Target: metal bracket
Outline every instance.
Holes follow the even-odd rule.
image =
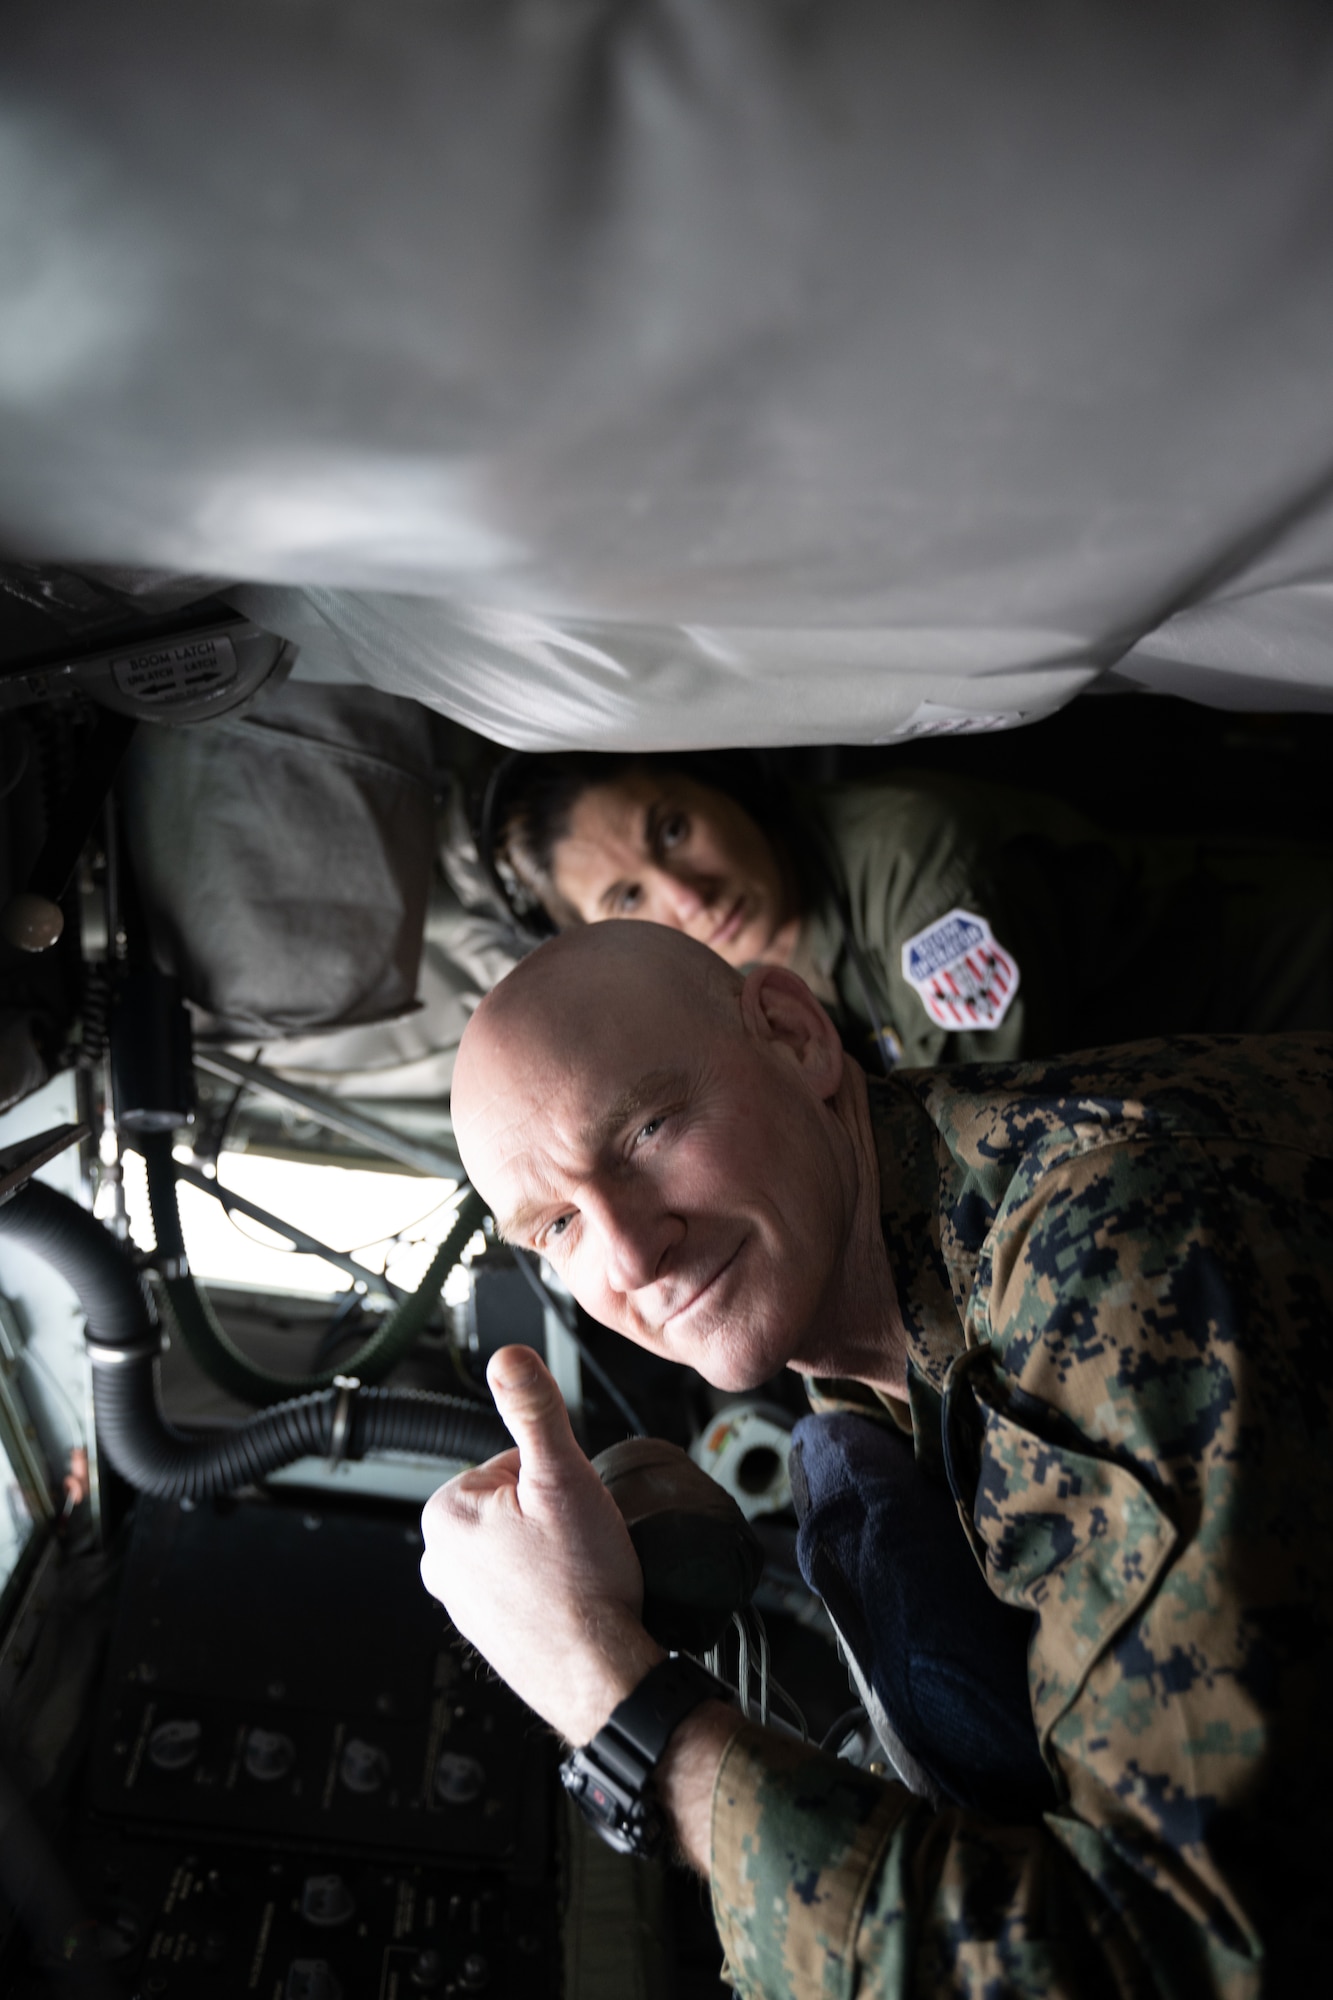
[[[353,1403],[362,1386],[359,1378],[337,1374],[333,1379],[333,1387],[339,1392],[332,1423],[328,1461],[330,1469],[334,1470],[347,1459]]]
[[[113,1367],[155,1359],[162,1350],[164,1343],[160,1337],[148,1343],[142,1342],[130,1346],[115,1347],[89,1340],[85,1341],[85,1351],[91,1364],[101,1367]]]
[[[405,1293],[384,1276],[361,1264],[225,1186],[219,1181],[182,1162],[177,1162],[175,1171],[178,1180],[205,1193],[218,1202],[228,1214],[234,1211],[285,1237],[298,1250],[348,1272],[357,1282],[386,1296],[395,1305],[403,1300]],[[178,1275],[159,1265],[164,1276]]]

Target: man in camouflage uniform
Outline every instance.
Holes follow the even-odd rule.
[[[464,1155],[512,1239],[541,1248],[599,1318],[731,1389],[754,1385],[783,1364],[858,1385],[912,1433],[924,1476],[942,1466],[992,1593],[1035,1614],[1028,1675],[1035,1726],[1060,1802],[1039,1820],[1011,1824],[930,1802],[705,1704],[677,1728],[655,1781],[685,1851],[709,1876],[732,1979],[745,1996],[1000,1994],[1245,1995],[1299,1991],[1327,1948],[1326,1821],[1333,1752],[1328,1692],[1333,1644],[1333,1045],[1317,1035],[1148,1044],[1042,1065],[905,1073],[870,1089],[799,980],[775,967],[740,978],[695,944],[650,926],[601,925],[545,946],[485,1002],[465,1042],[454,1099]],[[619,1517],[575,1446],[548,1377],[531,1357],[506,1349],[492,1383],[520,1450],[451,1482],[427,1507],[425,1579],[504,1677],[573,1742],[586,1742],[661,1655],[638,1621],[642,1585]]]

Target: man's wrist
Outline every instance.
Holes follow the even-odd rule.
[[[622,1852],[653,1857],[675,1827],[673,1815],[653,1782],[682,1726],[701,1706],[719,1707],[730,1691],[695,1659],[682,1655],[664,1656],[618,1705],[590,1742],[574,1749],[561,1766],[561,1776],[570,1793],[604,1840]]]
[[[628,1624],[605,1638],[610,1641],[599,1654],[588,1685],[577,1705],[572,1705],[568,1719],[562,1718],[562,1732],[574,1747],[586,1745],[607,1722],[616,1708],[638,1687],[650,1670],[668,1655],[639,1623]]]
[[[709,1877],[713,1797],[723,1757],[743,1719],[738,1709],[710,1700],[688,1715],[675,1731],[654,1776],[654,1789],[674,1832],[682,1857],[704,1877]]]

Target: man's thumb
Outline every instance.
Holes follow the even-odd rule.
[[[488,1364],[487,1378],[498,1412],[520,1451],[520,1479],[532,1479],[567,1462],[572,1454],[581,1457],[559,1389],[537,1352],[518,1344],[499,1349]]]

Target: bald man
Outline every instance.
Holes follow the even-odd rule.
[[[522,963],[480,1007],[463,1041],[452,1100],[463,1159],[507,1238],[546,1256],[595,1318],[727,1389],[753,1388],[784,1366],[827,1378],[911,1434],[923,1476],[947,1476],[965,1535],[996,1598],[1035,1614],[1027,1673],[1035,1728],[1061,1803],[1042,1820],[1015,1825],[931,1804],[702,1702],[671,1733],[652,1784],[686,1855],[709,1876],[732,1981],[753,1997],[974,1993],[1246,1995],[1292,1991],[1325,1951],[1327,1808],[1333,1767],[1333,1043],[1314,1035],[1147,1044],[1047,1064],[906,1072],[869,1085],[805,986],[783,968],[736,974],[699,944],[654,926],[609,923],[562,936]],[[444,1486],[425,1510],[424,1580],[502,1677],[573,1745],[593,1740],[663,1659],[640,1621],[642,1581],[621,1519],[576,1445],[548,1374],[525,1350],[506,1349],[492,1363],[491,1384],[517,1449]]]

